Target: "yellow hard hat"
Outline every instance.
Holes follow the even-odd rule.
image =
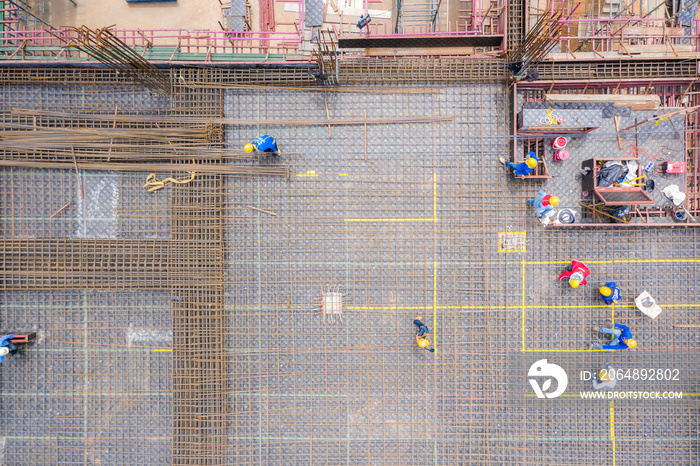
[[[612,294],[612,289],[606,286],[602,286],[601,288],[600,286],[600,294],[606,297],[610,297]]]
[[[580,281],[575,279],[574,280],[570,280],[569,283],[572,288],[576,288],[580,285]]]
[[[629,338],[631,339],[624,340],[625,343],[631,348],[636,348],[638,345],[636,341],[636,340]]]
[[[537,165],[537,160],[531,157],[525,161],[525,162],[528,167],[532,169],[534,169]]]
[[[254,149],[254,147],[252,143],[249,143],[244,146],[245,153],[251,153]]]
[[[598,375],[600,380],[603,381],[608,381],[610,380],[610,376],[609,372],[605,370],[601,370]]]
[[[418,345],[422,348],[426,348],[425,347],[429,346],[429,341],[426,339],[421,339],[418,341]]]
[[[551,196],[549,200],[550,204],[550,205],[555,206],[559,204],[560,203],[560,199],[559,198],[555,196]]]

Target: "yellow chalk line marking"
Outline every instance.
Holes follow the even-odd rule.
[[[612,399],[609,403],[610,417],[610,438],[612,442],[613,452],[613,466],[616,466],[616,445],[615,428],[614,423],[615,419],[614,414],[614,402]]]
[[[587,260],[583,262],[586,264],[608,264],[631,263],[662,263],[666,262],[671,263],[696,263],[700,262],[700,259],[652,259],[641,259],[637,260],[623,260],[601,261],[591,261]],[[525,264],[539,265],[554,264],[568,264],[572,261],[525,261]]]
[[[565,394],[567,393],[557,396],[560,397],[572,397],[581,398],[581,395],[576,393],[570,394]],[[688,393],[683,393],[683,397],[690,396],[700,396],[700,394]],[[528,394],[530,393],[524,395],[527,397],[536,397],[536,395],[534,394]],[[595,398],[594,398],[590,398],[588,399],[595,400]]]
[[[526,310],[525,301],[525,293],[526,295],[525,286],[525,262],[523,261],[521,265],[522,267],[521,271],[522,283],[522,324],[522,352],[525,352],[525,308]]]
[[[154,349],[154,351],[159,352],[172,352],[172,349]]]
[[[433,175],[433,186],[434,190],[433,195],[433,210],[434,216],[433,214],[433,219],[437,220],[437,177],[435,173]]]
[[[606,308],[610,306],[606,305],[558,305],[546,306],[530,305],[526,306],[518,305],[510,306],[470,305],[457,305],[453,306],[441,306],[442,309],[475,309],[473,310],[486,309],[502,310],[513,309],[565,309],[588,308]],[[396,310],[400,309],[411,310],[423,310],[430,309],[430,306],[405,306],[396,305],[392,306],[346,306],[350,310]],[[700,307],[700,304],[664,304],[663,307]],[[615,305],[616,308],[631,309],[636,307],[633,305]]]
[[[571,260],[566,261],[524,261],[525,264],[531,265],[535,265],[558,264],[570,264]],[[611,264],[615,261],[590,261],[588,260],[583,263],[588,264],[596,263],[594,264]]]
[[[499,232],[498,235],[498,252],[527,252],[526,249],[526,245],[525,240],[523,243],[523,250],[507,249],[501,249],[500,238],[503,235],[515,235],[520,234],[524,236],[524,241],[525,239],[526,241],[526,232],[524,231],[522,232]]]
[[[344,221],[349,222],[438,222],[437,213],[437,176],[434,172],[433,177],[433,208],[434,218],[345,218]]]
[[[303,174],[296,174],[297,177],[317,177],[319,176],[314,170],[310,170]]]
[[[338,174],[338,176],[349,176],[349,175],[345,173],[342,173]]]
[[[435,260],[433,263],[433,323],[433,327],[434,337],[433,346],[436,351],[437,349],[437,331],[436,322],[437,300],[437,263]]]
[[[601,351],[603,350],[525,350],[525,309],[545,309],[590,308],[596,308],[607,307],[607,305],[592,305],[588,306],[584,305],[572,306],[525,306],[525,265],[569,264],[572,261],[522,261],[522,268],[521,272],[522,278],[522,314],[521,318],[522,322],[522,352],[580,352]],[[699,263],[700,259],[661,259],[653,260],[624,260],[602,261],[586,261],[585,263],[609,264],[630,263]],[[664,307],[700,307],[700,304],[664,304]],[[611,316],[613,327],[615,322],[615,308],[616,304],[612,304]],[[637,307],[633,305],[617,305],[617,307],[630,309]]]
[[[615,304],[613,301],[611,312],[611,318],[613,327],[614,329],[615,321]]]
[[[580,349],[576,350],[570,349],[531,349],[525,350],[525,349],[520,352],[551,352],[568,353],[591,352],[599,352],[601,351],[610,352],[605,350],[599,349]]]
[[[378,218],[347,218],[343,221],[350,222],[434,222],[438,219],[430,218],[384,218],[386,219]]]

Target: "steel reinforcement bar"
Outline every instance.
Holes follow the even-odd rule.
[[[196,281],[178,281],[172,288],[174,295],[172,304],[173,354],[173,440],[172,463],[176,465],[224,465],[227,442],[226,422],[226,379],[227,367],[224,351],[224,329],[226,322],[224,311],[224,274],[222,212],[223,201],[222,176],[210,175],[200,179],[189,188],[181,190],[172,199],[173,225],[173,238],[183,246],[172,252],[171,259],[180,271],[198,271],[212,278],[210,282],[201,284]]]
[[[535,66],[539,73],[539,81],[577,80],[608,81],[650,79],[694,78],[698,77],[698,59],[668,59],[666,60],[640,60],[590,61],[560,62],[541,62]]]
[[[216,285],[220,283],[219,271],[205,266],[212,257],[210,243],[197,240],[190,244],[185,241],[175,241],[148,239],[137,240],[44,238],[32,239],[0,239],[0,287],[3,291],[20,290],[30,290],[93,289],[98,290],[121,289],[168,289],[180,283],[202,286]],[[189,267],[173,266],[172,252],[186,250],[199,262]]]
[[[374,59],[347,58],[338,60],[340,83],[346,85],[371,84],[430,84],[464,82],[473,83],[504,83],[508,75],[503,59],[414,59],[410,58]],[[537,64],[539,75],[538,82],[565,80],[599,80],[650,79],[694,78],[699,76],[697,59],[668,59],[664,60],[640,60],[545,62]],[[216,68],[175,68],[170,70],[171,83],[184,89],[205,87],[213,89],[237,86],[317,86],[321,84],[313,77],[312,68],[296,67],[251,68],[230,69]],[[70,84],[99,85],[113,85],[117,84],[133,86],[133,83],[124,80],[111,70],[88,68],[0,68],[0,84],[10,85],[43,84],[53,85]]]
[[[339,82],[343,84],[440,84],[460,82],[479,83],[497,83],[504,82],[506,75],[505,61],[500,59],[347,59],[339,61]]]
[[[226,418],[229,409],[226,403],[231,368],[226,361],[226,345],[224,329],[229,326],[224,309],[224,247],[225,243],[223,187],[224,177],[218,174],[203,174],[192,183],[171,192],[170,209],[172,216],[172,239],[184,246],[172,252],[170,259],[175,269],[172,273],[188,275],[190,271],[205,273],[213,279],[205,284],[177,280],[172,287],[171,318],[173,337],[173,352],[172,465],[224,465],[228,444],[228,429]],[[178,86],[172,90],[173,114],[183,117],[223,117],[223,92],[218,89],[198,89],[193,92],[190,88]]]

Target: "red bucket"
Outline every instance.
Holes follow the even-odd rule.
[[[551,143],[551,147],[555,149],[564,149],[568,143],[568,139],[565,137],[557,137],[553,139]]]
[[[564,161],[568,159],[569,157],[569,152],[566,150],[558,150],[554,152],[553,156],[553,160],[556,161]]]

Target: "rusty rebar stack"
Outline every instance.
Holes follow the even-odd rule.
[[[68,39],[65,35],[54,34],[51,30],[47,31],[64,42],[68,48],[75,48],[83,52],[133,81],[135,83],[166,95],[171,93],[170,81],[167,74],[137,53],[119,38],[112,34],[109,27],[93,30],[85,26],[79,28],[73,27],[67,28],[76,34],[76,39]]]
[[[517,77],[525,74],[545,57],[557,44],[561,37],[563,25],[560,21],[563,14],[562,10],[554,10],[548,9],[538,20],[532,27],[523,40],[519,43],[517,48],[508,54],[508,67],[513,74]]]

